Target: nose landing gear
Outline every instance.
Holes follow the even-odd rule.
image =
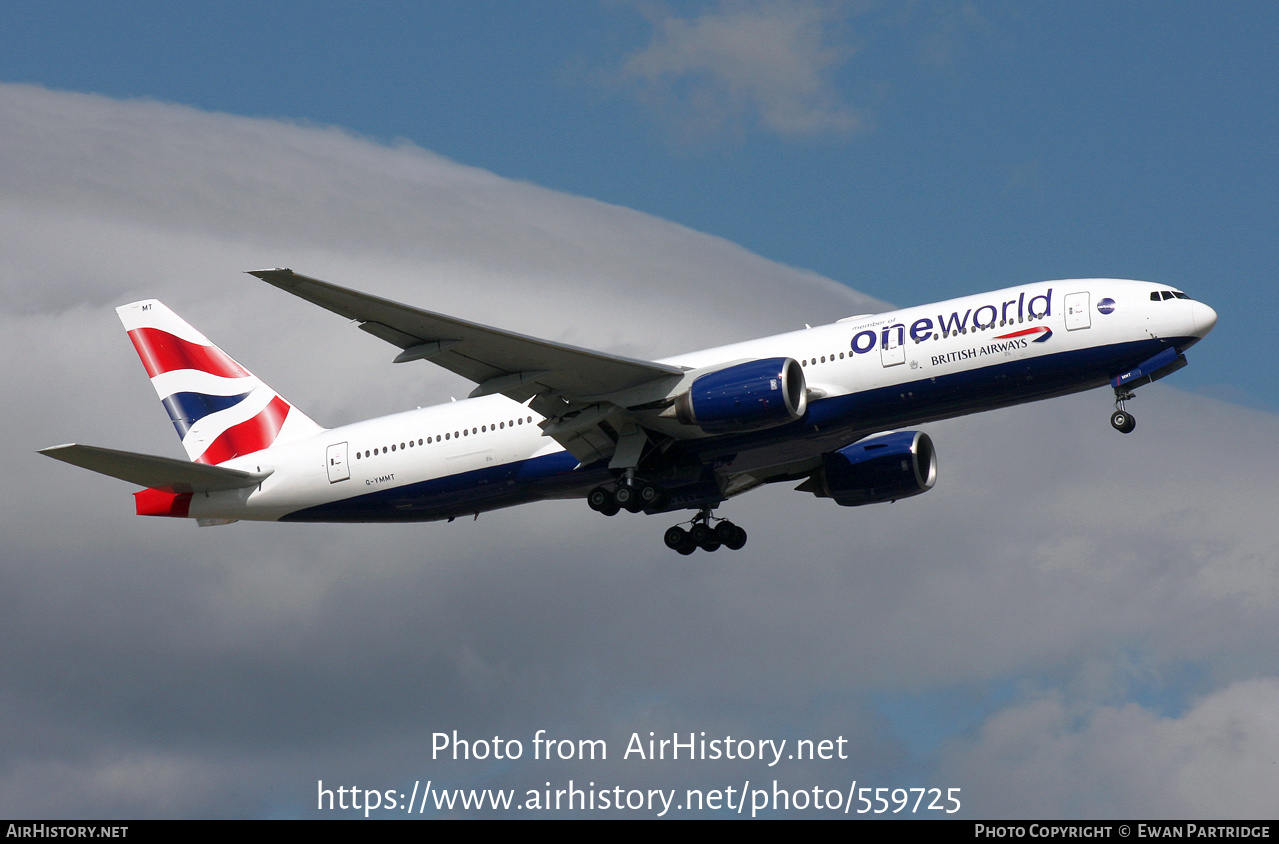
[[[1111,416],[1110,422],[1115,429],[1122,433],[1131,433],[1136,427],[1135,417],[1127,411],[1125,405],[1127,400],[1134,398],[1134,393],[1116,388],[1115,395],[1115,411]]]

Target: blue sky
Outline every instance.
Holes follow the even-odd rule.
[[[1211,303],[1223,316],[1217,331],[1177,380],[1184,386],[1272,408],[1279,404],[1279,380],[1246,375],[1231,363],[1259,355],[1277,258],[1274,238],[1279,67],[1272,44],[1279,17],[1272,4],[1048,3],[803,4],[793,39],[778,35],[774,56],[733,56],[731,46],[689,63],[687,54],[709,39],[705,17],[774,16],[785,3],[467,3],[219,3],[197,10],[172,4],[8,3],[0,45],[0,79],[121,97],[148,97],[218,111],[336,125],[386,142],[399,139],[508,177],[642,210],[736,242],[768,258],[815,271],[889,302],[912,304],[1043,278],[1101,275],[1166,280]],[[787,99],[826,118],[800,125],[772,119]],[[757,72],[761,59],[795,59],[794,76]]]
[[[707,729],[762,736],[850,735],[856,762],[787,773],[789,781],[957,784],[984,815],[1248,814],[1271,805],[1279,703],[1279,542],[1273,448],[1279,380],[1256,368],[1273,311],[1277,11],[1264,5],[792,2],[209,4],[7,3],[0,35],[0,314],[5,394],[41,397],[0,408],[14,444],[0,568],[0,635],[25,644],[0,658],[0,793],[9,814],[305,815],[316,777],[399,785],[421,775],[524,787],[542,771],[425,766],[431,729],[624,738],[632,729]],[[159,296],[325,425],[437,402],[469,390],[428,367],[390,367],[384,347],[238,273],[283,262],[323,278],[535,335],[650,358],[864,310],[864,298],[792,268],[808,269],[876,298],[906,306],[1046,278],[1105,275],[1166,281],[1213,305],[1222,319],[1182,371],[1139,394],[1132,438],[1111,432],[1106,390],[931,426],[943,462],[938,488],[909,503],[845,511],[774,486],[734,500],[731,517],[753,532],[744,552],[673,565],[654,519],[601,519],[568,501],[487,514],[475,523],[403,527],[242,525],[210,531],[134,518],[123,485],[47,464],[34,449],[72,439],[157,454],[178,449],[111,311],[130,298]],[[544,776],[637,777],[625,766],[557,768]],[[660,770],[653,781],[706,785],[706,771]]]

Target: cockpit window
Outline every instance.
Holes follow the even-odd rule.
[[[1174,299],[1174,298],[1188,300],[1191,298],[1182,292],[1169,290],[1151,292],[1150,297],[1151,301],[1164,301]]]
[[[1178,299],[1182,299],[1189,300],[1190,298],[1189,296],[1181,292],[1173,291],[1173,295]]]
[[[1161,291],[1162,299],[1167,300],[1174,298],[1174,295],[1172,291]]]

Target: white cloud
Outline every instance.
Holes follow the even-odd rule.
[[[860,126],[860,119],[840,93],[835,76],[853,52],[846,38],[841,12],[832,4],[813,2],[726,2],[692,18],[655,14],[653,41],[625,61],[620,71],[646,105],[691,137],[703,137],[752,125],[779,135],[791,137],[846,134]]]
[[[1114,434],[1102,392],[929,426],[941,452],[941,482],[926,497],[852,511],[776,486],[733,500],[726,513],[752,533],[743,552],[679,558],[660,544],[667,518],[593,515],[579,502],[553,502],[482,515],[478,521],[406,526],[240,525],[213,529],[133,517],[129,486],[48,461],[33,450],[70,439],[177,456],[180,448],[112,311],[122,301],[156,295],[326,425],[443,400],[470,388],[423,365],[390,366],[392,349],[335,318],[240,273],[277,264],[434,309],[588,346],[653,357],[872,309],[875,303],[824,278],[768,262],[728,243],[635,212],[502,179],[408,146],[388,148],[337,130],[203,113],[187,108],[0,85],[0,344],[8,457],[0,577],[0,659],[0,811],[19,816],[307,814],[317,778],[394,785],[426,777],[527,786],[570,776],[700,784],[726,770],[580,766],[463,766],[429,762],[431,731],[529,736],[538,728],[621,743],[632,729],[725,730],[737,735],[850,736],[850,761],[783,772],[795,786],[851,778],[895,784],[908,766],[965,789],[974,814],[1084,814],[1109,809],[1089,792],[1055,804],[1000,798],[997,765],[1023,750],[1029,777],[1059,750],[1013,722],[1040,719],[1078,746],[1108,744],[1135,781],[1116,791],[1115,811],[1160,814],[1163,773],[1138,758],[1155,744],[1171,742],[1184,772],[1221,772],[1234,782],[1254,770],[1255,755],[1210,751],[1235,718],[1263,749],[1266,722],[1240,714],[1246,701],[1273,707],[1279,640],[1272,621],[1279,596],[1279,527],[1270,515],[1279,477],[1256,445],[1279,439],[1279,419],[1157,386],[1142,389],[1135,435]],[[981,735],[946,752],[940,768],[879,731],[871,699],[1015,683],[1047,691],[990,715]],[[1199,701],[1167,723],[1140,699],[1146,693]]]
[[[1052,692],[1003,709],[986,721],[975,738],[950,745],[943,769],[961,773],[974,785],[967,794],[996,816],[1049,816],[1132,817],[1135,812],[1154,818],[1273,818],[1275,809],[1276,761],[1279,756],[1279,680],[1271,678],[1233,683],[1199,700],[1181,717],[1164,717],[1136,703],[1098,707],[1081,713]]]

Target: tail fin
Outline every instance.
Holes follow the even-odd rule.
[[[118,307],[117,312],[192,462],[217,464],[279,444],[302,439],[320,432],[322,428],[157,300],[145,300]]]

